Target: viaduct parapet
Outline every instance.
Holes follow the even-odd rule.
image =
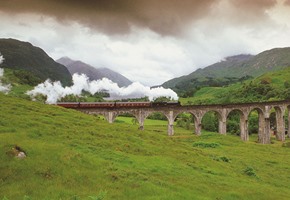
[[[248,118],[251,112],[255,109],[258,113],[259,119],[258,142],[264,144],[269,144],[270,142],[271,131],[270,126],[270,113],[274,108],[276,115],[276,139],[280,141],[285,141],[285,115],[286,109],[288,117],[287,127],[290,127],[290,101],[275,101],[277,102],[253,103],[228,104],[226,105],[201,105],[179,106],[144,107],[140,107],[100,108],[74,108],[77,110],[90,114],[96,114],[105,116],[109,123],[113,123],[117,116],[123,114],[128,113],[136,117],[139,123],[139,129],[144,130],[144,121],[149,115],[155,112],[159,112],[164,114],[168,121],[168,135],[170,136],[174,135],[174,122],[178,115],[182,113],[191,113],[194,119],[195,134],[200,135],[202,126],[201,122],[204,115],[208,112],[213,111],[217,114],[219,122],[219,134],[226,134],[227,130],[227,119],[229,114],[233,111],[238,111],[240,115],[240,136],[243,141],[249,141],[248,122]]]

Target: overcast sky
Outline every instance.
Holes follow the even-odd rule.
[[[219,61],[228,56],[244,53],[249,54],[256,54],[268,49],[279,47],[290,47],[290,0],[143,0],[32,0],[0,0],[0,38],[13,38],[29,42],[44,49],[52,58],[57,59],[65,55],[76,60],[81,60],[96,67],[107,67],[120,73],[133,81],[138,81],[147,85],[158,85],[170,79],[191,73],[197,69]]]

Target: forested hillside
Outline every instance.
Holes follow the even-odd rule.
[[[66,67],[56,62],[50,57],[40,48],[36,47],[29,43],[13,39],[0,39],[0,53],[3,55],[4,59],[3,63],[0,66],[2,68],[7,68],[15,70],[22,70],[21,74],[27,74],[27,76],[36,76],[33,78],[37,78],[41,81],[48,79],[55,81],[61,81],[64,85],[68,85],[72,82],[72,77]]]
[[[276,48],[271,50],[265,51],[255,56],[249,55],[240,55],[229,57],[222,61],[209,66],[202,69],[199,69],[189,75],[178,78],[173,79],[168,81],[163,84],[164,87],[170,88],[178,92],[180,96],[187,97],[191,96],[198,90],[203,87],[207,86],[214,87],[225,86],[230,84],[257,77],[263,74],[268,72],[280,70],[290,66],[290,47],[286,48]]]
[[[244,81],[239,82],[228,86],[220,87],[204,87],[194,93],[192,97],[188,98],[181,98],[181,101],[185,104],[216,104],[248,102],[255,102],[270,101],[290,99],[290,67],[273,72],[269,72],[262,75],[256,78]]]

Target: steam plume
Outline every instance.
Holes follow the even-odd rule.
[[[1,54],[0,52],[0,66],[4,60],[4,58]]]
[[[1,81],[2,78],[4,74],[4,69],[0,68],[0,92],[4,92],[5,93],[9,92],[11,86],[9,85],[3,85]],[[4,58],[1,54],[0,52],[0,66],[4,60]]]
[[[51,104],[56,102],[67,95],[81,95],[83,90],[88,92],[92,94],[105,90],[107,91],[113,99],[128,98],[138,98],[148,96],[149,100],[153,100],[153,99],[161,96],[165,96],[175,100],[179,99],[176,93],[170,89],[165,89],[161,87],[155,88],[151,88],[143,85],[137,82],[133,83],[127,87],[122,87],[120,88],[117,84],[106,78],[99,80],[95,81],[89,81],[89,78],[84,74],[73,74],[73,85],[69,87],[63,87],[59,81],[55,82],[51,82],[50,80],[46,80],[45,82],[40,84],[30,91],[26,93],[34,98],[37,94],[41,94],[47,96],[46,102]]]

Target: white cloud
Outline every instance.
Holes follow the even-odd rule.
[[[4,69],[0,68],[0,92],[2,92],[6,93],[10,91],[11,86],[9,85],[2,84],[1,79],[3,77],[4,73]],[[4,60],[4,58],[1,54],[1,51],[0,54],[0,66]]]
[[[81,60],[95,67],[107,67],[120,73],[135,82],[138,81],[145,85],[158,85],[172,78],[188,74],[196,70],[219,61],[228,56],[244,53],[256,54],[271,48],[290,46],[290,6],[283,6],[282,1],[274,7],[267,10],[263,14],[263,20],[250,19],[255,16],[249,15],[247,19],[243,19],[247,12],[234,7],[229,0],[222,0],[208,14],[200,18],[189,25],[183,35],[176,36],[163,36],[145,28],[140,28],[132,27],[132,31],[125,35],[107,35],[88,28],[75,22],[67,21],[66,24],[57,22],[54,18],[33,14],[10,15],[0,12],[0,27],[5,27],[5,29],[0,29],[0,37],[10,37],[31,42],[35,45],[41,47],[51,56],[55,59],[57,59],[63,56],[67,56],[75,60]]]
[[[4,59],[3,54],[2,56],[0,51],[0,65],[3,63]]]
[[[4,69],[0,68],[0,92],[7,93],[10,91],[11,85],[6,85],[1,82],[1,78],[3,77],[4,73]],[[1,60],[1,55],[0,57],[0,64],[1,64],[3,60]]]

